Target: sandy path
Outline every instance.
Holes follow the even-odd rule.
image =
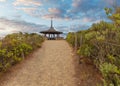
[[[1,83],[0,81],[0,86],[76,86],[75,70],[74,67],[73,62],[72,51],[68,44],[64,41],[63,40],[61,41],[45,41],[43,44],[42,48],[35,52],[31,57],[14,67],[6,73],[6,76],[2,78]]]

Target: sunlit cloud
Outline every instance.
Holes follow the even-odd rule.
[[[45,25],[40,25],[32,23],[30,23],[23,21],[11,20],[3,18],[0,18],[0,35],[2,31],[3,33],[3,30],[6,34],[18,32],[24,32],[33,33],[37,33],[41,31],[42,30],[48,29],[49,28]]]
[[[0,2],[6,2],[6,0],[0,0]]]
[[[50,13],[57,14],[61,13],[60,9],[54,8],[48,8],[48,10]]]
[[[35,13],[34,12],[36,11],[36,8],[30,7],[28,8],[24,7],[20,7],[22,8],[16,8],[16,9],[24,11],[26,13],[31,15]]]
[[[37,6],[41,6],[43,4],[39,1],[35,0],[16,0],[13,4],[13,5],[18,6],[20,5],[25,6],[32,6],[30,5],[34,6],[32,5]]]

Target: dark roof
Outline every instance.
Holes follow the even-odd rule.
[[[62,34],[64,32],[56,31],[53,27],[49,27],[51,28],[45,31],[41,31],[40,33],[44,33],[49,34],[49,33],[54,34]]]
[[[56,32],[57,31],[53,28],[55,27],[49,27],[51,28],[46,31],[52,32]]]

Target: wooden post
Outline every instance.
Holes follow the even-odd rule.
[[[83,38],[81,33],[80,40],[80,46],[81,46],[83,42]]]
[[[50,34],[50,38],[52,38],[52,34]]]
[[[50,35],[50,41],[51,39],[51,33]]]
[[[48,38],[49,40],[50,38],[50,33]]]
[[[53,38],[53,33],[52,35],[52,40]]]
[[[46,34],[44,36],[46,39]]]
[[[59,39],[59,34],[57,34],[57,39]]]
[[[57,40],[57,35],[55,33],[55,37]]]
[[[58,34],[58,37],[60,37],[60,34]]]
[[[55,34],[53,34],[53,38],[56,39],[55,36]]]
[[[77,50],[77,32],[75,32],[75,53]]]

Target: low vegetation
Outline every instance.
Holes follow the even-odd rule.
[[[90,59],[91,61],[101,73],[103,78],[103,82],[104,86],[120,86],[120,7],[119,7],[115,9],[113,13],[110,8],[105,8],[106,13],[109,19],[110,19],[113,21],[110,23],[102,21],[98,23],[93,24],[89,29],[81,31],[79,31],[75,33],[72,32],[68,33],[66,40],[74,47],[75,47],[75,42],[77,45],[77,51],[78,55],[82,56],[82,57]]]
[[[0,72],[5,71],[10,67],[15,64],[21,61],[25,58],[25,56],[32,52],[34,50],[40,47],[41,47],[41,43],[44,41],[43,37],[34,33],[31,34],[25,33],[24,34],[20,32],[21,33],[15,33],[7,35],[6,37],[1,40],[0,41]]]

